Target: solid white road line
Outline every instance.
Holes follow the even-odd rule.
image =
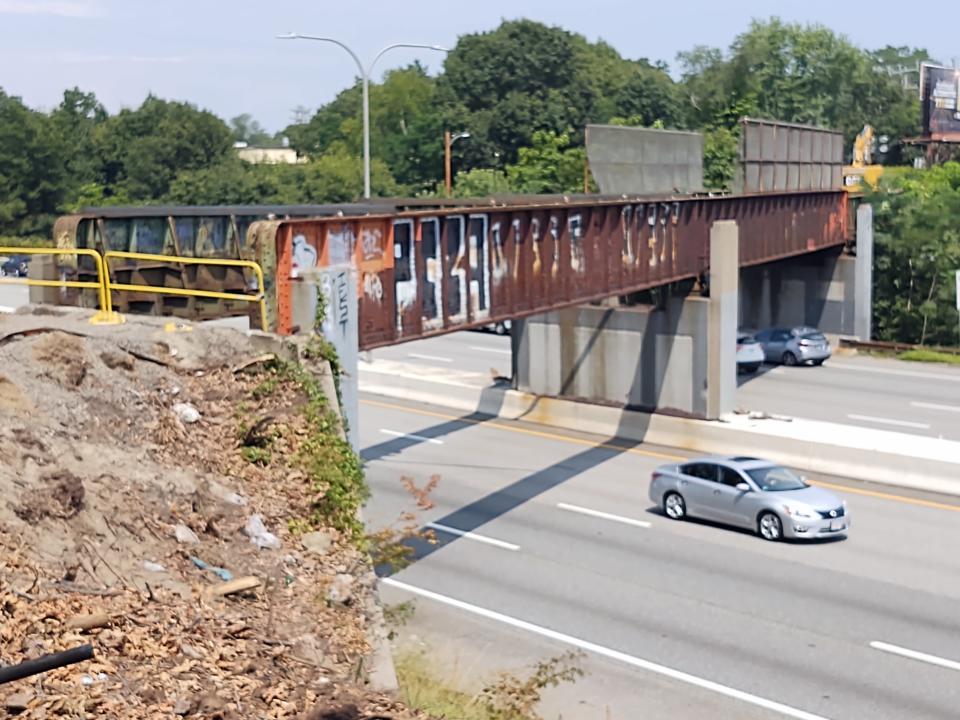
[[[512,350],[507,350],[496,348],[492,348],[477,346],[470,346],[471,351],[472,350],[484,352],[507,355],[512,355]]]
[[[742,691],[662,665],[531,623],[389,578],[383,578],[380,582],[461,610],[553,640],[604,657],[738,700],[800,720],[828,720],[823,717]]]
[[[405,438],[409,438],[438,445],[442,445],[443,441],[436,439],[414,434],[407,433],[386,429],[381,429],[380,433],[396,437]]]
[[[930,429],[930,425],[926,424],[871,416],[852,414],[846,415],[850,419],[890,425],[920,429]]]
[[[561,509],[582,514],[635,526],[645,528],[651,527],[651,523],[644,521],[617,515],[599,511],[579,506],[562,503],[557,503],[557,507]]]
[[[953,661],[935,656],[879,641],[870,642],[870,647],[881,651],[890,653],[957,671],[960,671],[960,662]]]
[[[914,407],[928,409],[951,412],[960,412],[960,406],[955,406],[932,403],[914,401],[909,404]]]
[[[427,523],[426,527],[468,539],[487,544],[507,550],[514,551],[518,551],[520,546],[510,543],[485,536],[436,523]]]
[[[879,368],[856,364],[838,363],[834,362],[824,366],[830,370],[840,370],[871,373],[936,380],[943,380],[956,382],[960,382],[960,373],[954,375],[929,373],[920,371],[902,370]]]
[[[454,361],[450,358],[442,357],[438,356],[414,353],[408,353],[408,357],[424,360],[449,363]]]

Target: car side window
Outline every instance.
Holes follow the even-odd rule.
[[[720,480],[721,484],[731,487],[735,487],[740,483],[745,481],[739,472],[731,468],[725,467],[720,467]]]
[[[709,463],[694,463],[684,467],[684,474],[707,481],[716,482],[717,478],[716,470],[717,466]]]

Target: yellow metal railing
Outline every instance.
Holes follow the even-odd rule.
[[[267,326],[267,314],[263,271],[257,262],[242,260],[174,256],[116,251],[109,251],[103,255],[104,274],[104,291],[110,303],[113,290],[219,299],[258,303],[260,308],[261,328],[265,330]],[[253,272],[257,280],[257,295],[161,286],[114,283],[110,277],[110,259],[122,259],[157,262],[247,268]]]
[[[47,280],[31,278],[7,277],[0,278],[0,283],[4,284],[85,289],[96,289],[98,293],[99,311],[89,322],[99,324],[117,324],[123,322],[123,318],[112,311],[111,299],[107,289],[108,278],[103,257],[96,250],[81,248],[0,247],[0,255],[32,255],[87,256],[93,258],[97,274],[97,281],[61,280]]]

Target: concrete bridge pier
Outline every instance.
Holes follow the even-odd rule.
[[[734,410],[736,383],[736,340],[739,275],[739,233],[735,221],[717,222],[711,230],[709,298],[693,293],[693,282],[659,290],[654,304],[620,307],[588,305],[543,314],[515,322],[512,329],[513,375],[516,388],[535,394],[570,397],[592,402],[716,419]]]

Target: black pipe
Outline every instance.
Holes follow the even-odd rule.
[[[93,645],[87,644],[57,653],[46,655],[36,659],[26,661],[16,665],[0,667],[0,685],[54,669],[89,660],[93,657]]]

